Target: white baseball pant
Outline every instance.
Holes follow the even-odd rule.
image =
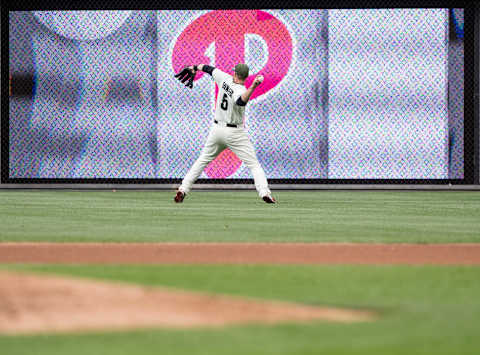
[[[193,184],[201,174],[204,168],[220,154],[224,149],[229,148],[250,170],[253,176],[256,189],[260,197],[263,197],[271,194],[264,171],[257,158],[252,144],[249,139],[246,130],[240,126],[236,128],[224,126],[220,124],[213,124],[204,147],[199,157],[185,176],[179,189],[186,194],[190,191]]]

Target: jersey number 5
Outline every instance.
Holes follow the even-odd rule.
[[[221,108],[226,111],[228,108],[227,94],[224,94],[222,100],[221,104]]]

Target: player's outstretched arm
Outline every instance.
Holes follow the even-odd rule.
[[[212,73],[215,68],[211,66],[204,64],[197,64],[199,65],[194,65],[187,68],[194,72],[195,72],[198,70],[203,71],[211,75],[212,75]]]

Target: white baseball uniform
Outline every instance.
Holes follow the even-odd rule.
[[[246,90],[244,85],[234,83],[232,76],[216,68],[211,72],[212,76],[219,88],[216,106],[214,123],[213,123],[204,147],[199,157],[193,165],[183,180],[179,190],[187,194],[190,190],[193,184],[200,175],[207,164],[214,160],[224,149],[229,148],[250,170],[253,176],[255,185],[260,197],[263,197],[271,194],[265,174],[263,169],[260,165],[255,153],[252,143],[250,141],[244,126],[244,120],[245,104],[239,105],[238,100]]]

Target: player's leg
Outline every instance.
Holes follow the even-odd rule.
[[[271,192],[269,188],[265,173],[259,162],[255,153],[254,148],[248,137],[247,133],[242,129],[237,129],[228,136],[227,145],[250,170],[253,176],[256,189],[260,197],[267,203],[276,203],[275,199],[271,196]]]
[[[184,178],[181,185],[178,190],[184,194],[186,194],[190,191],[192,186],[202,172],[206,165],[216,158],[226,147],[222,142],[219,135],[218,130],[212,129],[210,132],[204,147],[198,159],[197,159]]]

